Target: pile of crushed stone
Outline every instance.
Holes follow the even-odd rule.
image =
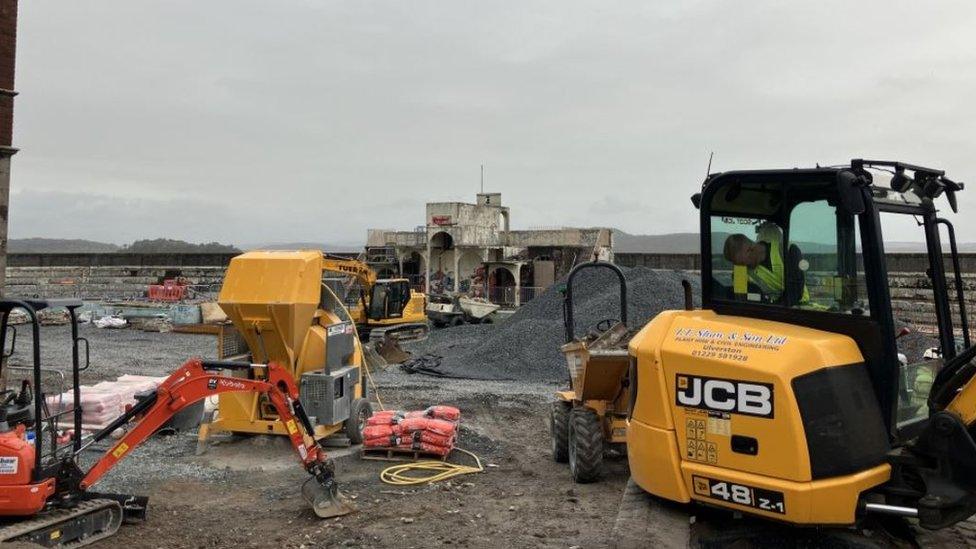
[[[415,362],[405,364],[405,370],[437,376],[473,379],[519,380],[538,382],[561,382],[568,377],[565,360],[559,349],[566,339],[563,321],[563,296],[565,278],[522,307],[506,320],[496,325],[467,325],[433,331],[428,340],[409,349],[420,356]],[[692,273],[635,267],[622,269],[627,280],[628,302],[628,326],[633,329],[641,327],[661,311],[684,308],[684,292],[681,281],[689,280],[697,307],[700,294],[699,276]],[[574,314],[577,337],[604,319],[619,319],[619,285],[615,274],[606,269],[589,269],[580,272],[574,281]]]
[[[408,347],[417,357],[403,365],[404,371],[442,377],[489,380],[518,380],[530,382],[564,382],[568,376],[565,359],[559,350],[566,340],[563,322],[563,290],[567,282],[563,279],[517,311],[507,320],[495,325],[465,325],[433,331],[427,341]],[[690,281],[696,308],[700,306],[700,277],[694,273],[637,267],[623,269],[628,287],[628,327],[637,330],[662,311],[684,308],[683,280]],[[574,282],[576,336],[580,336],[603,319],[619,319],[619,287],[616,276],[607,269],[583,270]],[[898,340],[899,350],[907,355],[910,364],[920,361],[925,350],[939,345],[931,336],[913,329],[911,333]]]

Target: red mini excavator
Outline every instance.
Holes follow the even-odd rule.
[[[352,510],[338,492],[332,463],[317,442],[306,434],[313,430],[298,397],[298,387],[286,370],[275,364],[253,364],[241,362],[188,360],[153,391],[137,395],[137,404],[94,435],[83,436],[79,373],[88,367],[88,341],[78,335],[77,311],[83,304],[78,300],[18,300],[0,299],[0,342],[3,350],[0,392],[0,542],[24,541],[48,547],[80,547],[115,534],[123,520],[145,520],[148,498],[92,492],[91,487],[117,463],[180,411],[211,395],[233,392],[255,392],[266,396],[286,427],[292,444],[310,477],[302,487],[302,493],[317,515],[324,518],[346,514]],[[71,320],[73,405],[65,409],[49,409],[41,378],[59,377],[68,372],[41,367],[38,310],[64,306]],[[7,324],[12,310],[20,308],[28,313],[32,335],[32,368],[20,368],[28,373],[18,388],[8,389],[7,383],[16,367],[7,365],[16,345],[16,328]],[[81,452],[134,419],[137,423],[85,472],[78,463]],[[234,370],[234,378],[221,374]]]

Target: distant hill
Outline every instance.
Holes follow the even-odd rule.
[[[104,253],[117,252],[121,247],[115,244],[79,239],[30,238],[10,239],[8,243],[8,253]]]
[[[237,253],[242,251],[235,246],[216,242],[203,243],[197,244],[179,240],[160,238],[156,239],[138,240],[129,245],[123,247],[120,251],[128,253]]]
[[[309,249],[322,250],[330,252],[361,252],[365,248],[362,244],[338,243],[306,242],[287,242],[283,243],[258,243],[242,245],[243,250],[292,250]]]
[[[699,237],[698,233],[675,233],[656,235],[634,235],[618,230],[614,230],[613,237],[614,251],[624,253],[698,253],[700,249]]]

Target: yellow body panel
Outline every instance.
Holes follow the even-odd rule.
[[[245,342],[254,362],[275,362],[289,370],[298,383],[305,372],[322,369],[325,364],[328,327],[352,320],[347,312],[322,309],[322,293],[331,291],[322,285],[323,256],[320,251],[256,251],[243,254],[232,259],[217,301]],[[218,417],[210,426],[210,430],[287,435],[287,431],[265,398],[252,393],[227,393],[219,396]],[[348,363],[358,366],[362,364],[362,351],[358,337],[354,337],[354,351]],[[342,424],[315,427],[316,439],[341,430]],[[356,384],[354,398],[362,396],[361,384]],[[339,303],[339,299],[331,299],[331,303]]]
[[[854,524],[859,495],[864,491],[888,481],[891,470],[889,465],[885,464],[854,474],[809,482],[792,482],[760,475],[730,471],[724,468],[683,461],[681,467],[684,484],[691,487],[691,499],[718,506],[744,511],[773,519],[800,524],[835,525]],[[754,507],[734,504],[711,496],[707,490],[693,481],[695,476],[730,482],[740,485],[783,493],[785,513],[759,510]]]
[[[950,403],[947,410],[961,419],[964,425],[973,426],[976,422],[976,377],[969,380]]]
[[[848,524],[854,521],[854,512],[860,492],[887,481],[891,471],[888,464],[847,476],[813,480],[804,427],[792,389],[793,379],[819,370],[864,362],[856,343],[848,337],[794,325],[741,317],[723,316],[710,311],[666,311],[650,322],[631,340],[629,351],[637,360],[637,394],[627,439],[631,473],[638,485],[656,495],[684,503],[693,499],[801,524]],[[695,476],[737,485],[737,489],[773,490],[782,493],[786,512],[767,511],[701,495],[701,478],[696,485]],[[707,384],[730,387],[730,391],[720,390],[721,399],[710,408],[688,398],[691,393],[708,400]],[[732,434],[757,440],[759,450],[754,454],[731,451]],[[737,403],[727,414],[714,408],[736,399],[752,404],[756,413],[744,413]],[[742,383],[760,392],[742,394]],[[756,399],[767,393],[769,398]]]

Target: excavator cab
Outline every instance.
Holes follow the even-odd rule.
[[[852,525],[870,513],[916,517],[923,528],[947,527],[976,513],[976,368],[952,223],[940,217],[935,201],[944,194],[953,210],[963,185],[946,178],[943,171],[898,162],[854,160],[847,166],[807,169],[738,171],[710,175],[692,202],[700,209],[703,310],[662,312],[630,342],[632,391],[627,449],[635,482],[648,492],[680,502],[695,501],[799,525]],[[927,269],[932,289],[939,347],[925,359],[900,360],[883,230],[887,216],[912,216],[922,229],[928,254]],[[947,234],[956,293],[951,298],[940,230]]]
[[[715,176],[706,183],[706,193],[696,199],[702,208],[705,306],[719,312],[786,321],[845,334],[860,342],[888,432],[894,441],[911,439],[928,417],[927,397],[946,359],[955,357],[959,349],[971,347],[965,299],[953,226],[948,220],[939,217],[933,199],[946,192],[953,194],[963,186],[944,178],[944,172],[900,163],[854,160],[850,169],[792,170],[788,172],[739,172]],[[897,330],[891,303],[882,230],[888,216],[909,215],[920,221],[929,254],[928,270],[933,292],[940,347],[935,357],[911,364],[898,362]],[[946,227],[956,289],[956,312],[950,310],[949,284],[944,266],[940,227]]]
[[[377,281],[371,289],[369,301],[368,318],[372,321],[380,321],[388,319],[398,319],[403,317],[404,310],[410,301],[411,293],[409,282],[405,279],[382,279]]]

